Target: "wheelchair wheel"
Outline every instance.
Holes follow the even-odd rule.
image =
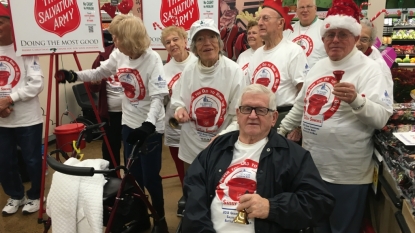
[[[86,126],[92,125],[97,123],[95,123],[86,118],[82,116],[78,116],[75,121],[70,122],[72,123],[76,123],[74,122],[82,123]],[[102,138],[103,137],[103,133],[99,130],[101,129],[96,129],[92,134],[92,140],[98,140]]]

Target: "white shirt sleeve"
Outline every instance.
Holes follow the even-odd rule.
[[[309,69],[306,56],[302,50],[299,46],[297,46],[299,51],[297,53],[293,58],[289,64],[288,71],[292,81],[292,84],[295,86],[300,83],[303,83],[307,74],[309,70]]]
[[[289,112],[284,118],[281,122],[278,132],[283,135],[284,135],[291,131],[300,125],[302,120],[304,108],[305,89],[305,85],[304,84],[298,95],[296,98],[295,102],[292,109]]]
[[[186,87],[182,85],[182,80],[183,80],[185,75],[186,75],[184,71],[181,76],[173,87],[171,99],[171,103],[170,108],[172,108],[176,112],[181,108],[186,108],[186,107],[183,96],[184,96],[184,93],[191,93],[183,89]]]
[[[43,75],[39,65],[32,65],[35,64],[39,64],[39,60],[37,56],[24,56],[23,60],[26,71],[26,76],[24,77],[25,81],[25,86],[18,88],[16,92],[12,92],[10,96],[12,98],[13,102],[24,101],[31,99],[39,95],[42,91],[44,87],[43,79]]]
[[[102,62],[101,63],[99,67],[95,69],[91,69],[80,71],[75,71],[78,76],[78,80],[86,82],[95,81],[99,81],[112,75],[115,75],[117,71],[117,54],[120,53],[117,49],[111,53],[109,59],[106,60]]]
[[[154,125],[156,124],[157,118],[159,115],[160,111],[163,111],[164,109],[163,103],[164,95],[162,94],[157,94],[150,97],[151,98],[150,109],[147,115],[147,119],[144,121],[150,122]]]

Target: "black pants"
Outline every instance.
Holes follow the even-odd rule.
[[[106,123],[104,126],[105,132],[107,137],[114,156],[114,158],[118,167],[120,164],[120,153],[122,138],[122,125],[121,127],[122,112],[109,112],[109,119],[103,119]],[[104,139],[103,138],[102,147],[102,151],[103,159],[107,160],[110,162],[109,169],[114,168],[114,165]]]

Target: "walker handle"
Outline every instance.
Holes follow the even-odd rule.
[[[48,165],[54,169],[54,170],[64,174],[78,176],[93,176],[94,174],[95,169],[92,167],[79,167],[66,165],[61,163],[54,158],[48,155],[47,157],[47,161]]]

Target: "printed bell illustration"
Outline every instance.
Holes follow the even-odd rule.
[[[5,70],[0,70],[0,86],[6,86],[4,85],[8,84],[8,80],[10,75],[10,72]]]
[[[267,70],[263,69],[261,73],[260,72],[260,76],[256,81],[256,83],[263,85],[267,87],[270,83],[270,78],[271,76]]]
[[[195,110],[195,114],[197,119],[197,124],[200,126],[207,127],[211,127],[214,125],[216,116],[218,112],[213,106],[211,101],[205,96],[201,104],[201,107],[199,107]]]
[[[319,114],[323,106],[327,103],[329,98],[328,99],[327,95],[330,96],[330,92],[327,87],[326,84],[327,83],[323,83],[321,87],[319,87],[316,93],[310,96],[309,101],[308,99],[309,106],[308,104],[307,113],[310,115],[315,115]]]
[[[129,83],[125,82],[121,82],[122,87],[124,88],[124,92],[127,97],[130,98],[130,99],[135,97],[135,90],[136,92],[135,86]],[[131,79],[130,74],[128,74],[126,78],[126,79],[131,80],[132,80],[132,77]]]

